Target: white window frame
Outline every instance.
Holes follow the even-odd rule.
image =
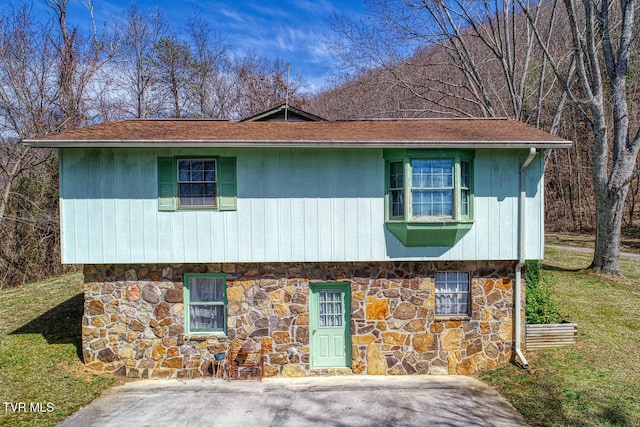
[[[218,206],[218,197],[219,193],[218,182],[218,164],[217,159],[212,157],[212,158],[176,158],[177,194],[178,208],[181,209],[216,209]],[[186,185],[184,184],[191,185],[196,184],[209,185],[213,184],[215,187],[215,191],[213,197],[213,204],[208,204],[197,205],[189,204],[181,204],[181,190],[180,192],[181,185]],[[213,162],[214,166],[214,181],[208,180],[197,181],[189,180],[180,180],[180,163],[185,161],[192,162]],[[206,199],[206,196],[202,196],[202,200]]]
[[[455,159],[449,158],[418,158],[414,157],[409,160],[411,174],[410,179],[411,179],[410,186],[408,190],[408,197],[410,201],[408,208],[410,221],[425,221],[436,219],[443,219],[452,220],[456,218],[457,205],[456,200],[456,163]],[[415,173],[417,168],[414,163],[418,162],[447,162],[450,166],[449,174],[451,182],[450,185],[415,185],[414,180],[418,175]],[[450,206],[451,214],[445,214],[419,215],[414,212],[414,202],[417,197],[414,193],[419,191],[432,192],[432,197],[441,192],[450,194],[450,202],[445,205]],[[439,203],[433,200],[431,203],[432,208]]]
[[[435,315],[440,317],[445,316],[470,316],[471,310],[471,276],[469,272],[463,271],[441,271],[435,273],[434,283],[435,285]]]

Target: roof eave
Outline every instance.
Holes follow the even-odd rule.
[[[572,141],[565,140],[559,141],[334,141],[312,140],[287,141],[283,140],[239,141],[185,140],[110,140],[106,141],[86,140],[31,140],[23,140],[23,145],[41,148],[80,148],[159,147],[196,147],[219,148],[253,148],[257,147],[278,148],[441,148],[445,147],[458,148],[522,148],[533,147],[541,149],[556,148],[568,148],[572,146]]]

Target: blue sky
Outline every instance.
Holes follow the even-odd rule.
[[[259,55],[273,58],[278,57],[291,64],[292,75],[302,75],[310,85],[309,90],[314,91],[322,87],[332,67],[332,59],[323,42],[323,36],[331,32],[326,18],[335,12],[345,13],[354,18],[365,11],[363,0],[272,0],[252,1],[244,0],[226,1],[218,0],[157,2],[146,0],[137,0],[138,5],[145,9],[155,6],[160,6],[179,34],[184,27],[186,19],[196,10],[210,22],[213,29],[217,30],[234,52],[242,54],[252,50]],[[130,2],[129,0],[94,0],[94,5],[96,20],[99,25],[105,21],[109,24],[122,16],[122,12]],[[68,9],[69,23],[81,27],[88,24],[88,14],[85,0],[69,0]],[[34,0],[34,10],[38,15],[46,12],[45,0]]]

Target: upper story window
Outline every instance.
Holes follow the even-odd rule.
[[[404,189],[403,191],[404,183],[403,162],[391,162],[389,166],[390,179],[389,190],[390,216],[396,218],[402,218],[404,215]]]
[[[470,161],[455,157],[447,159],[411,158],[401,161],[389,162],[389,179],[388,218],[413,221],[448,220],[466,220],[470,219],[471,194],[470,171]],[[405,171],[410,178],[404,179]]]
[[[178,206],[182,208],[185,207],[206,207],[217,208],[217,188],[216,159],[177,159],[178,177]]]
[[[472,162],[475,152],[468,150],[415,150],[391,149],[384,152],[387,162],[386,227],[407,246],[447,246],[455,243],[470,229],[473,218]]]
[[[193,157],[189,158],[175,157],[159,157],[157,163],[158,187],[158,210],[163,211],[169,211],[193,209],[230,210],[236,210],[236,195],[237,189],[236,180],[236,157]]]
[[[410,163],[412,174],[412,181],[411,194],[412,204],[411,208],[412,214],[412,218],[431,217],[453,217],[453,162],[450,160],[418,160],[412,159]]]

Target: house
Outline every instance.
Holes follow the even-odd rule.
[[[521,334],[524,319],[521,267],[525,259],[543,258],[543,194],[544,150],[569,147],[571,142],[508,119],[442,119],[330,121],[284,106],[243,121],[199,120],[130,120],[111,122],[25,141],[31,147],[58,147],[60,162],[60,201],[62,262],[84,265],[85,301],[82,335],[84,361],[89,367],[129,377],[204,375],[210,373],[212,355],[227,351],[232,343],[253,346],[263,351],[265,376],[303,376],[323,374],[469,374],[517,359],[526,364]]]

